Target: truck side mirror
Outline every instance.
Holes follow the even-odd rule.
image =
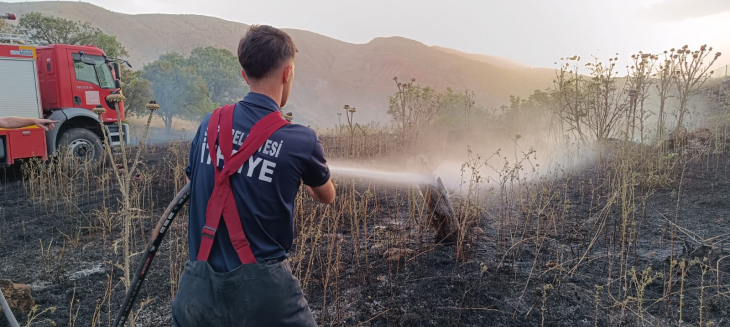
[[[115,62],[114,64],[113,62],[113,68],[115,75],[116,79],[119,80],[121,79],[121,74],[120,67],[119,63]]]
[[[124,83],[121,80],[117,79],[113,82],[115,83],[115,88],[117,89],[121,89]]]

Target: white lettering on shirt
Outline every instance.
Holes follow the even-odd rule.
[[[273,170],[268,168],[274,168],[276,167],[276,163],[267,160],[263,160],[264,162],[259,175],[259,180],[265,181],[266,182],[271,183],[272,179],[272,178],[265,175],[269,174],[273,174]]]
[[[254,160],[253,156],[249,158],[248,163],[249,161],[249,166],[247,176],[252,178],[254,169],[260,164],[262,160],[261,158],[257,158]]]
[[[268,139],[258,150],[259,156],[264,156],[255,158],[252,155],[248,160],[248,168],[246,174],[247,177],[253,177],[257,169],[260,169],[257,176],[259,180],[271,183],[275,172],[274,169],[278,163],[263,158],[277,158],[282,150],[283,144],[283,140],[277,142]],[[211,164],[212,159],[209,152],[207,138],[208,134],[206,130],[200,146],[201,153],[200,158],[200,163]],[[232,143],[241,146],[246,138],[247,134],[243,132],[233,129],[232,132]],[[219,146],[216,146],[216,164],[219,168],[225,164],[224,156]],[[241,174],[244,168],[245,163],[237,169],[237,173]],[[232,150],[232,155],[238,152],[238,150]]]
[[[271,140],[267,140],[264,146],[264,154],[271,155],[273,154],[269,153],[271,144],[272,142]]]

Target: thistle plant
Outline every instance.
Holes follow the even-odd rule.
[[[349,151],[348,151],[350,155],[354,156],[353,142],[354,134],[354,113],[357,111],[355,107],[351,107],[348,105],[346,105],[342,108],[346,111],[345,113],[349,127],[350,134],[349,139]]]
[[[123,222],[122,238],[123,250],[123,262],[122,267],[124,274],[123,282],[128,291],[131,282],[130,269],[130,261],[131,255],[130,250],[132,215],[133,209],[131,203],[131,187],[136,170],[140,163],[139,159],[145,142],[147,137],[154,111],[161,107],[154,101],[150,101],[146,106],[149,112],[147,122],[144,129],[143,136],[136,151],[133,162],[129,162],[127,154],[121,114],[118,105],[127,99],[121,94],[111,94],[106,99],[108,102],[113,103],[117,114],[117,122],[119,129],[119,141],[121,156],[121,163],[118,163],[112,151],[109,139],[110,137],[101,117],[107,110],[102,107],[98,107],[93,110],[99,117],[102,132],[104,133],[104,140],[107,156],[113,168],[112,170],[118,185],[122,198],[122,205],[120,212]],[[130,325],[134,327],[134,318],[130,317]]]

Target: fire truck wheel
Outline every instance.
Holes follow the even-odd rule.
[[[75,159],[84,162],[97,162],[101,157],[103,153],[103,148],[99,137],[90,130],[82,128],[73,128],[64,132],[60,139],[59,143],[61,151],[65,151]]]

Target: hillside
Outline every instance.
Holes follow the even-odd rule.
[[[530,67],[515,61],[495,56],[481,54],[467,53],[459,51],[454,49],[436,46],[432,46],[432,48],[448,53],[464,57],[470,59],[482,62],[501,67],[511,69],[526,69],[530,68]]]
[[[502,58],[462,53],[455,50],[427,46],[419,42],[399,37],[377,38],[365,44],[352,44],[303,30],[287,29],[299,48],[297,63],[297,79],[289,110],[294,111],[296,121],[326,127],[335,123],[343,105],[348,104],[358,107],[357,121],[388,121],[387,113],[388,97],[395,92],[393,77],[404,79],[416,78],[418,83],[441,89],[449,86],[458,91],[466,89],[474,90],[477,102],[492,108],[508,102],[509,95],[527,95],[536,89],[550,86],[554,72],[548,69],[532,69]],[[212,46],[226,48],[234,52],[240,38],[246,31],[248,25],[205,16],[156,14],[130,15],[113,12],[87,3],[50,1],[25,3],[0,3],[0,12],[12,12],[21,15],[34,11],[80,21],[87,21],[109,34],[115,35],[130,53],[130,60],[136,69],[168,52],[188,52],[197,46]]]

